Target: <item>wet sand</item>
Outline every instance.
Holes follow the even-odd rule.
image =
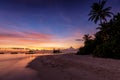
[[[32,55],[18,54],[6,54],[2,55],[1,53],[0,58],[0,80],[41,80],[38,76],[36,71],[26,67],[28,63],[32,61],[34,59],[35,59],[36,56]]]
[[[80,56],[72,54],[59,54],[61,55],[57,54],[59,55],[54,55],[40,56],[35,59],[31,62],[29,63],[28,67],[33,69],[39,72],[38,73],[38,74],[41,79],[42,80],[120,80],[120,60],[109,59],[95,58],[91,57],[93,56]]]

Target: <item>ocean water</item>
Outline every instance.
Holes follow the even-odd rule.
[[[33,70],[26,67],[29,62],[30,62],[38,56],[40,56],[40,54],[0,54],[0,80],[39,80],[41,79],[37,76],[37,72]]]

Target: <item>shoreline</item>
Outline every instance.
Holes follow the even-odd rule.
[[[81,55],[77,56],[79,55],[71,54],[60,54],[56,55],[50,55],[40,56],[35,59],[26,66],[37,71],[39,76],[41,79],[42,80],[50,80],[48,79],[55,80],[91,80],[89,79],[94,80],[119,80],[120,78],[120,60],[109,59],[99,58],[95,58],[91,56]]]

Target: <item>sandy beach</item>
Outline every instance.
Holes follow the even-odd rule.
[[[31,62],[29,64],[27,67],[31,68],[37,71],[39,76],[41,80],[120,80],[120,60],[108,59],[98,58],[94,58],[91,56],[80,56],[73,54],[59,54],[57,55],[50,55],[42,56],[38,57]]]

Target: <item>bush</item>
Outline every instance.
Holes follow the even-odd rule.
[[[104,44],[100,45],[98,45],[94,51],[93,54],[93,56],[100,57],[112,57],[112,52],[109,46],[110,45]]]
[[[107,42],[97,46],[93,53],[93,56],[97,57],[108,58],[113,58],[120,59],[120,50],[119,51],[118,46],[119,46],[120,49],[120,47],[119,45],[117,45],[114,41],[111,42]]]
[[[119,13],[113,17],[109,22],[100,24],[100,27],[98,29],[100,30],[96,33],[95,34],[95,38],[91,39],[89,35],[85,35],[84,38],[84,42],[85,40],[84,44],[85,46],[79,49],[78,53],[76,54],[80,55],[84,55],[93,53],[92,54],[93,56],[98,57],[107,58],[111,58],[120,59],[120,13]]]
[[[94,52],[92,51],[94,50],[96,45],[95,42],[96,41],[90,40],[89,41],[87,44],[86,43],[84,47],[81,47],[77,53],[77,55],[88,55]]]
[[[89,47],[87,46],[85,47],[81,47],[77,53],[77,55],[86,55],[90,54],[89,49]]]

